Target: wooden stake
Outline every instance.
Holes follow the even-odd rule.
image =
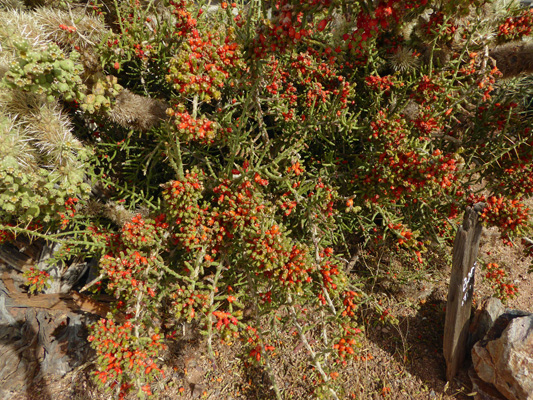
[[[479,248],[479,244],[482,228],[479,215],[485,207],[484,203],[478,203],[471,207],[467,207],[462,224],[458,229],[453,248],[452,270],[447,301],[443,348],[446,365],[446,379],[451,381],[462,365],[465,358],[471,311],[472,297],[474,286],[475,264]]]

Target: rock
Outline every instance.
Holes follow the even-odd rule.
[[[192,385],[196,385],[200,383],[204,377],[206,373],[205,372],[202,368],[198,367],[187,371],[186,378],[187,382]]]
[[[505,308],[499,299],[492,297],[488,297],[483,300],[480,306],[476,311],[472,322],[470,326],[470,330],[469,349],[477,342],[483,338],[491,328],[498,317],[505,312]]]
[[[471,366],[468,371],[468,375],[472,383],[472,392],[476,393],[474,396],[474,400],[507,400],[492,384],[485,382],[479,378],[473,366]]]
[[[193,384],[195,385],[191,385],[191,392],[192,392],[191,396],[193,399],[200,398],[205,390],[206,390],[206,387],[203,385],[197,384]]]
[[[484,338],[475,344],[472,351],[472,360],[475,371],[482,381],[492,384],[506,398],[510,400],[533,400],[533,314],[529,314],[519,311],[507,311],[499,317]]]

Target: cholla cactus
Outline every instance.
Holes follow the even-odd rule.
[[[73,48],[84,49],[95,46],[100,40],[105,29],[104,24],[98,19],[84,13],[82,9],[74,9],[70,13],[55,9],[47,8],[42,8],[36,9],[33,15],[34,20],[39,24],[42,33],[45,38],[65,48]]]
[[[5,131],[10,131],[8,136],[18,137],[12,140],[14,148],[8,151],[25,167],[33,163],[33,169],[44,167],[50,170],[56,170],[62,167],[69,169],[81,168],[82,162],[80,158],[85,151],[80,141],[73,136],[70,120],[62,110],[58,102],[48,102],[45,96],[23,91],[5,89],[0,91],[0,106],[5,113],[4,118],[9,127]],[[13,155],[16,150],[18,156]],[[28,156],[22,156],[25,152]]]
[[[166,111],[169,107],[165,102],[137,95],[125,89],[121,91],[117,97],[116,102],[109,113],[110,119],[116,123],[126,128],[130,128],[145,131],[151,129],[163,120],[167,118]]]
[[[37,156],[35,149],[31,144],[31,137],[25,134],[21,129],[21,123],[17,124],[13,120],[4,114],[0,114],[0,158],[4,159],[8,157],[13,157],[21,167],[23,169],[28,170],[35,164]]]
[[[5,53],[0,53],[0,80],[9,69],[9,59],[10,58],[6,57]]]
[[[25,8],[25,3],[21,0],[2,0],[2,2],[0,5],[0,7],[7,9],[15,10],[19,9],[21,10]]]
[[[39,109],[28,115],[24,116],[25,131],[29,137],[33,137],[35,146],[40,151],[44,164],[58,170],[63,167],[67,170],[80,168],[82,163],[78,156],[83,149],[81,142],[73,136],[70,122],[66,115],[62,112],[57,102],[55,103],[44,103]]]
[[[0,12],[0,44],[1,48],[0,75],[2,82],[0,89],[0,179],[0,215],[3,221],[14,219],[27,222],[37,218],[44,223],[58,217],[64,208],[67,197],[85,197],[91,189],[84,182],[84,163],[87,157],[87,151],[79,140],[74,137],[70,120],[59,103],[58,98],[69,100],[83,98],[86,89],[81,80],[83,68],[79,61],[79,54],[67,48],[61,48],[62,43],[55,43],[45,29],[42,19],[42,14],[12,9]]]
[[[6,115],[15,120],[19,121],[22,116],[32,113],[42,105],[46,100],[42,95],[38,95],[31,92],[26,92],[19,90],[15,90],[4,88],[0,89],[0,106]]]
[[[13,43],[14,40],[25,40],[29,42],[32,48],[37,49],[42,47],[48,43],[43,34],[38,23],[30,12],[14,10],[10,10],[8,11],[0,11],[0,43],[2,43],[3,51],[12,52],[15,50]]]
[[[529,74],[533,73],[533,41],[527,42],[513,42],[497,47],[491,51],[490,55],[496,62],[497,67],[501,72],[504,78],[509,78],[517,76],[521,74]]]
[[[103,21],[86,13],[83,7],[75,7],[67,11],[44,7],[27,12],[24,6],[13,0],[0,10],[0,77],[3,83],[0,89],[0,106],[3,112],[1,116],[3,133],[0,155],[10,155],[19,163],[21,168],[39,173],[45,170],[64,181],[84,164],[86,153],[82,143],[74,136],[68,114],[62,110],[60,99],[67,101],[76,100],[80,103],[80,110],[90,114],[96,113],[124,126],[145,130],[150,128],[166,117],[167,104],[124,91],[121,96],[122,89],[115,76],[106,76],[103,72],[100,61],[94,52],[96,46],[107,32]]]
[[[83,102],[80,105],[80,109],[90,114],[97,112],[105,112],[109,115],[110,108],[112,104],[112,100],[116,100],[119,93],[123,90],[122,86],[118,84],[117,78],[114,76],[104,76],[100,72],[91,77],[92,84],[90,86],[89,94],[85,97]]]
[[[419,59],[415,51],[409,48],[405,47],[399,47],[395,53],[390,56],[389,61],[392,67],[396,71],[405,72],[409,71],[418,67],[419,63]]]
[[[68,58],[57,44],[51,43],[44,48],[36,51],[32,49],[30,43],[26,40],[12,42],[17,51],[15,60],[11,62],[9,69],[4,76],[4,82],[8,87],[38,94],[45,94],[50,102],[60,95],[68,101],[75,99],[82,99],[84,86],[81,80],[80,75],[83,69],[79,63],[79,53],[72,51]]]
[[[86,158],[87,151],[71,132],[70,123],[57,104],[48,103],[42,97],[39,108],[39,96],[6,96],[4,91],[0,104],[10,99],[16,102],[8,103],[10,112],[23,110],[23,114],[0,113],[0,217],[5,221],[13,218],[27,222],[37,217],[44,222],[48,222],[61,212],[68,197],[83,197],[88,195],[90,188],[84,181],[83,163]],[[25,106],[19,101],[25,98],[31,101]]]

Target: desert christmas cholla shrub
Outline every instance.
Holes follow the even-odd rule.
[[[1,176],[2,241],[19,234],[40,236],[58,244],[54,262],[67,268],[82,256],[99,258],[95,290],[103,290],[116,297],[116,312],[93,323],[89,339],[98,354],[96,380],[122,398],[132,388],[142,396],[152,393],[151,381],[164,373],[158,359],[182,322],[191,322],[206,336],[209,352],[216,337],[243,341],[248,359],[266,369],[278,399],[285,396],[270,362],[276,342],[271,332],[293,325],[308,353],[318,384],[309,396],[343,398],[348,390],[331,378],[358,352],[360,298],[365,298],[357,274],[349,272],[360,255],[371,257],[384,251],[413,273],[427,268],[426,260],[444,248],[453,236],[457,219],[468,204],[487,202],[481,217],[489,225],[498,226],[505,244],[530,233],[530,214],[521,201],[533,193],[531,114],[531,11],[509,1],[387,1],[367,2],[279,0],[275,2],[221,3],[217,9],[183,0],[153,2],[62,2],[50,7],[6,7],[0,15],[1,63]],[[34,291],[43,287],[44,271],[28,273]],[[305,333],[307,328],[321,332],[322,342],[309,343]]]

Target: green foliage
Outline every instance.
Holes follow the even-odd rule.
[[[0,162],[0,218],[4,221],[10,221],[14,219],[19,223],[39,222],[46,224],[53,224],[67,219],[67,203],[70,198],[85,198],[91,190],[89,185],[84,182],[84,171],[73,171],[66,176],[61,176],[61,172],[42,169],[35,171],[24,170],[13,156],[6,156]],[[60,221],[57,219],[63,215]]]
[[[56,43],[50,43],[46,48],[41,50],[33,49],[27,40],[21,40],[13,43],[17,51],[16,57],[5,74],[3,82],[8,87],[38,94],[44,94],[49,102],[55,101],[56,97],[61,96],[68,101],[84,99],[84,87],[80,75],[84,69],[79,62],[79,52],[73,51],[67,57],[61,48]]]

